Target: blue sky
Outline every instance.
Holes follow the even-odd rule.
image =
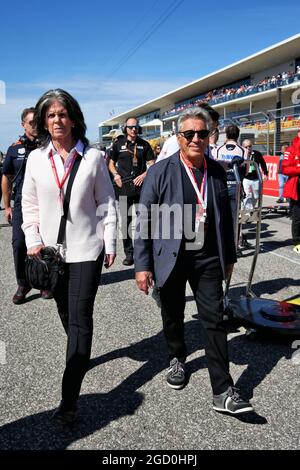
[[[72,1],[56,0],[46,3],[39,0],[12,0],[1,3],[0,79],[6,83],[6,104],[0,106],[0,149],[5,150],[22,132],[20,125],[20,115],[23,108],[34,104],[45,91],[54,87],[64,88],[77,98],[83,110],[88,128],[88,137],[93,141],[97,140],[99,122],[108,118],[111,111],[117,114],[158,96],[299,33],[300,27],[300,1],[294,0],[205,2],[198,0],[133,0],[129,2],[117,0],[108,1],[98,0]]]

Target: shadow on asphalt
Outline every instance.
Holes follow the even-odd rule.
[[[126,269],[118,271],[108,272],[103,272],[102,270],[101,279],[99,285],[106,285],[120,282],[129,280],[134,279],[134,270],[135,269],[131,268],[130,269]]]
[[[266,281],[261,281],[256,283],[252,285],[251,289],[257,297],[262,297],[266,294],[273,295],[277,293],[278,291],[282,290],[283,286],[293,286],[300,287],[300,279],[286,278],[277,278],[279,279],[274,279]],[[228,294],[229,299],[238,299],[242,296],[245,296],[246,289],[244,285],[236,287],[230,287],[229,292],[229,296]],[[191,294],[186,297],[186,302],[194,301],[194,298]],[[197,313],[194,317],[196,318]]]
[[[286,278],[279,278],[265,281],[261,281],[253,284],[251,288],[255,295],[259,297],[264,296],[264,294],[274,295],[278,291],[282,290],[283,286],[296,286],[296,287],[300,286],[300,279]],[[229,298],[239,298],[241,295],[245,295],[245,287],[231,287],[229,291]]]
[[[101,356],[91,359],[89,369],[99,367],[99,389],[104,376],[100,366],[117,358],[128,357],[142,364],[115,388],[107,393],[81,395],[78,402],[79,417],[73,428],[64,429],[50,420],[53,409],[25,417],[0,427],[0,449],[5,450],[27,449],[36,450],[40,449],[59,450],[65,449],[74,442],[92,434],[125,416],[133,415],[141,405],[145,396],[137,390],[158,374],[165,373],[167,352],[162,330],[158,334],[123,348],[115,350]],[[243,335],[238,335],[229,340],[229,360],[235,364],[247,366],[239,378],[236,385],[240,388],[242,396],[247,399],[251,398],[255,389],[272,371],[282,357],[289,357],[291,353],[290,343],[272,338],[264,338],[260,340],[250,341]],[[189,320],[185,325],[188,354],[203,348],[200,329],[200,324],[198,320]],[[205,357],[199,357],[187,363],[187,371],[188,377],[207,366]],[[255,413],[248,413],[238,417],[241,421],[251,424],[265,424],[267,419]],[[168,395],[167,387],[161,393]],[[212,410],[211,420],[215,419],[214,411]],[[180,392],[185,394],[185,389]],[[223,418],[228,419],[228,415]]]

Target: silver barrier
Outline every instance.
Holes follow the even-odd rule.
[[[259,184],[259,197],[255,207],[250,209],[245,207],[241,199],[242,181],[240,177],[239,166],[235,163],[233,167],[236,183],[236,202],[237,210],[234,229],[236,250],[238,248],[239,236],[242,231],[242,225],[249,222],[253,222],[256,223],[256,237],[255,248],[246,289],[246,297],[255,297],[255,295],[251,289],[253,277],[259,252],[260,242],[261,223],[262,205],[262,190],[263,182],[259,166],[255,161],[246,160],[242,163],[246,168],[245,176],[249,173],[250,165],[255,167],[258,176]],[[229,288],[230,288],[231,276],[226,280],[224,294],[225,299],[227,299]]]

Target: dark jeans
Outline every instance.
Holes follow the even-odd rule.
[[[182,251],[179,257],[174,269],[165,284],[160,290],[160,296],[162,307],[162,313],[163,327],[169,353],[169,359],[177,357],[181,362],[185,361],[187,353],[184,338],[184,318],[186,281],[189,281],[194,295],[203,332],[202,334],[213,394],[223,393],[233,382],[229,372],[229,365],[227,339],[227,334],[223,322],[223,304],[222,271],[219,262],[213,261],[205,265],[205,262],[198,262],[193,254]]]
[[[68,336],[66,359],[66,366],[63,377],[62,384],[62,400],[71,406],[75,403],[79,395],[82,382],[88,367],[91,351],[93,328],[93,312],[94,302],[100,279],[103,261],[104,253],[103,250],[97,260],[93,261],[74,263],[66,263],[66,269],[64,274],[60,279],[54,293],[54,297],[57,304],[58,311],[64,328]]]
[[[22,214],[21,205],[17,205],[13,208],[12,227],[12,241],[14,262],[15,268],[16,278],[18,286],[24,287],[28,287],[25,275],[25,262],[27,251],[25,240],[25,236],[21,226],[23,222]]]
[[[293,243],[296,244],[300,244],[300,200],[296,201],[297,200],[291,200],[291,204],[292,222],[292,233]]]

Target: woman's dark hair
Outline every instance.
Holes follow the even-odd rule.
[[[83,114],[77,101],[67,92],[61,89],[52,89],[43,94],[42,96],[38,101],[35,107],[35,117],[39,146],[42,147],[46,147],[51,140],[51,136],[49,132],[45,127],[46,113],[48,109],[55,101],[59,101],[67,111],[70,119],[74,124],[74,128],[72,128],[72,134],[76,142],[79,138],[84,144],[88,145],[88,140],[85,136],[86,132],[86,123],[85,125]]]

